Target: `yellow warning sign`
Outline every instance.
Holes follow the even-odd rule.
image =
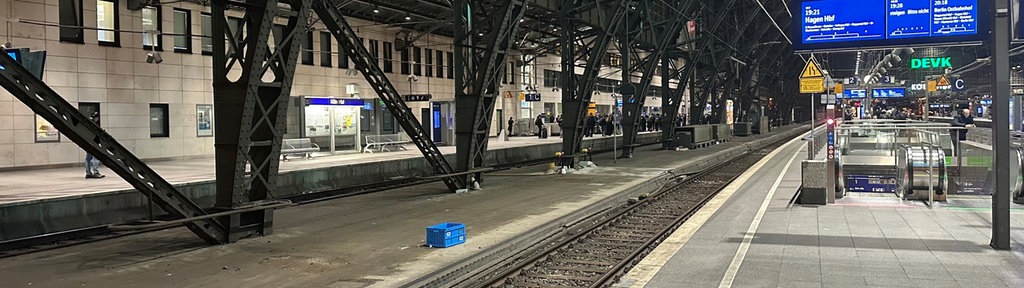
[[[936,92],[937,90],[937,82],[934,80],[929,80],[928,82],[927,80],[926,91],[929,92]]]
[[[950,84],[948,80],[945,76],[941,76],[938,81],[937,84],[937,86],[950,86]]]
[[[800,93],[821,93],[825,91],[824,78],[819,77],[817,78],[804,78],[800,79]]]
[[[820,69],[813,58],[808,60],[801,74],[801,79],[812,78],[819,78],[824,76]]]
[[[841,83],[837,83],[835,84],[834,93],[837,94],[842,94],[844,93],[843,84]]]
[[[507,98],[513,98],[512,93],[510,91],[506,91],[504,97]]]

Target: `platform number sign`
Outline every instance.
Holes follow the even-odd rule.
[[[827,160],[835,160],[835,119],[830,118],[826,121],[827,135]]]

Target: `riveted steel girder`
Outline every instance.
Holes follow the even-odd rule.
[[[435,173],[439,174],[448,189],[454,192],[466,186],[464,179],[456,175],[455,171],[441,152],[433,142],[425,130],[402,98],[393,84],[372,57],[353,28],[344,18],[339,9],[328,0],[314,0],[312,4],[313,10],[318,15],[322,22],[338,40],[341,47],[339,52],[348,54],[351,60],[380,98],[387,108],[395,117],[396,121],[408,135],[424,156],[425,160],[434,168]]]
[[[561,27],[561,86],[563,110],[563,120],[562,127],[563,138],[561,166],[574,167],[581,154],[583,135],[583,126],[587,108],[591,101],[593,90],[601,64],[610,44],[619,30],[630,1],[612,0],[585,1],[580,0],[561,0],[558,20]],[[575,40],[579,27],[576,19],[584,8],[595,9],[600,16],[600,26],[594,28],[600,30],[588,47],[579,47]],[[577,62],[585,61],[581,77],[576,74]]]
[[[653,28],[655,36],[656,47],[643,62],[640,80],[630,95],[623,92],[623,113],[622,117],[623,139],[623,157],[631,158],[636,142],[637,133],[643,129],[636,129],[640,117],[641,110],[644,106],[648,90],[653,80],[657,64],[661,61],[665,70],[668,70],[668,63],[663,61],[662,57],[671,46],[678,41],[679,35],[686,23],[686,19],[674,17]],[[694,1],[674,1],[682,7],[687,7]],[[631,82],[631,77],[627,71],[622,78],[624,83]],[[646,9],[660,9],[661,5],[646,5]],[[624,65],[630,65],[628,60],[624,57]],[[631,70],[624,66],[623,71]],[[630,35],[625,35],[627,39]]]
[[[524,0],[504,0],[495,12],[488,13],[490,19],[484,19],[472,11],[474,7],[466,0],[455,0],[454,6],[456,20],[454,62],[456,113],[456,168],[460,171],[469,171],[483,166],[483,160],[487,147],[496,100],[499,96],[498,81],[507,59],[526,5]],[[465,174],[464,184],[471,185],[475,181],[482,181],[482,173]],[[482,39],[478,42],[475,36],[484,32],[483,21],[490,21],[490,28]]]
[[[149,167],[98,125],[92,121],[41,80],[37,78],[5,53],[0,53],[0,63],[5,69],[0,70],[0,85],[27,106],[35,113],[48,121],[61,133],[88,153],[92,155],[162,209],[173,216],[181,218],[204,216],[206,212]],[[208,219],[187,223],[186,227],[211,245],[225,243],[227,231],[220,223],[213,219]]]
[[[281,146],[285,129],[291,87],[300,46],[304,41],[310,0],[249,0],[245,1],[212,1],[212,29],[216,39],[213,43],[213,85],[217,135],[215,136],[217,189],[216,208],[223,210],[230,210],[250,206],[273,197],[277,185]],[[229,229],[228,242],[255,235],[264,235],[272,233],[272,209],[222,217],[221,221]],[[230,20],[225,13],[229,6],[244,6],[245,13],[234,31],[229,24]],[[287,23],[279,36],[273,30],[275,18],[287,19]]]

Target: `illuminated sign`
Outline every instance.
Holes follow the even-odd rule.
[[[793,17],[791,36],[800,40],[793,43],[795,51],[849,49],[855,48],[906,46],[925,44],[979,42],[984,41],[988,33],[980,33],[988,30],[988,19],[993,17],[980,13],[989,13],[990,1],[967,0],[860,0],[854,4],[847,0],[801,0],[791,6]]]
[[[875,88],[872,94],[874,98],[903,98],[905,95],[905,88]]]
[[[323,98],[305,98],[306,105],[329,106],[364,106],[364,103],[362,99],[357,99]]]
[[[943,68],[952,68],[951,61],[950,63],[951,57],[942,57],[938,58],[918,58],[910,59],[910,69],[920,69]]]
[[[541,94],[537,93],[528,93],[526,94],[525,95],[524,100],[532,102],[541,101]]]
[[[872,98],[901,98],[905,97],[906,89],[899,87],[893,88],[874,88],[872,94]],[[847,99],[862,99],[867,98],[867,90],[863,89],[846,89],[842,95],[838,95],[842,98]]]

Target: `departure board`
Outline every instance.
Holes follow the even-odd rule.
[[[864,48],[888,46],[904,46],[922,44],[937,44],[981,41],[987,34],[986,16],[978,14],[988,9],[979,5],[988,5],[975,0],[861,0],[857,1],[841,0],[806,0],[793,7],[795,33],[790,33],[800,39],[793,39],[795,50],[836,49],[847,48]]]

